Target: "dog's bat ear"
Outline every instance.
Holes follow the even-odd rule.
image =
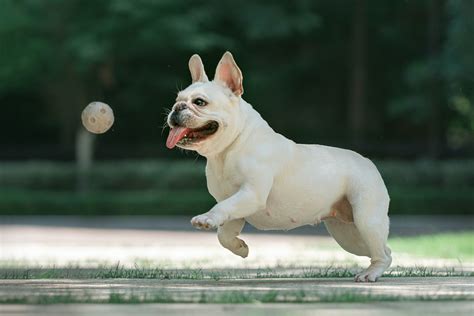
[[[205,72],[204,66],[201,59],[199,55],[195,54],[190,58],[190,59],[188,64],[192,79],[192,83],[199,82],[207,82],[209,81],[207,76]]]
[[[230,88],[235,95],[240,96],[243,94],[243,78],[242,73],[235,61],[231,53],[226,51],[218,64],[215,75],[214,80],[221,83]]]

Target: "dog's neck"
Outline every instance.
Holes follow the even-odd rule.
[[[237,150],[245,145],[246,140],[251,136],[253,132],[257,127],[261,128],[263,126],[270,128],[268,124],[252,106],[240,97],[238,106],[239,106],[240,115],[238,116],[238,120],[235,125],[236,127],[231,134],[232,136],[225,139],[219,143],[215,144],[212,149],[207,149],[206,151],[198,152],[201,155],[205,157],[209,160],[211,159],[224,160],[228,153]]]

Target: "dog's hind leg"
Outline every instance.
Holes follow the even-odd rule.
[[[325,226],[330,234],[343,249],[353,254],[360,256],[370,256],[369,250],[356,227],[353,222],[344,222],[336,218],[328,218],[324,220]]]
[[[371,264],[367,269],[356,275],[355,282],[375,282],[390,265],[392,260],[391,256],[391,252],[387,245],[387,240],[389,232],[389,221],[388,214],[389,198],[384,186],[383,189],[377,190],[379,192],[359,192],[354,200],[350,201],[353,208],[354,223],[359,233],[361,240],[366,244],[371,260]]]
[[[329,232],[342,248],[351,253],[361,256],[367,256],[371,258],[371,265],[364,271],[356,275],[355,280],[358,282],[375,282],[391,264],[391,252],[387,245],[387,241],[389,228],[389,220],[387,215],[389,199],[387,193],[379,195],[378,199],[374,199],[372,194],[367,198],[361,198],[361,196],[355,201],[351,201],[353,222],[344,221],[335,217],[330,217],[324,220],[325,225]]]
[[[245,219],[234,219],[226,222],[222,225],[218,227],[218,239],[222,246],[228,249],[235,254],[240,256],[244,258],[248,256],[249,251],[248,247],[245,242],[237,237],[239,235],[245,224]]]

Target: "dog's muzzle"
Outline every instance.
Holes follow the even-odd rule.
[[[187,107],[186,103],[180,103],[175,105],[173,110],[170,115],[169,120],[171,126],[184,126],[182,115],[180,115],[183,110],[187,109]]]
[[[181,126],[182,124],[179,113],[178,113],[175,111],[173,111],[170,116],[169,118],[169,122],[171,126]]]

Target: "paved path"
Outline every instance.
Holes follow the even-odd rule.
[[[66,280],[0,280],[0,299],[23,298],[31,302],[40,295],[65,296],[94,300],[110,300],[111,295],[119,295],[123,298],[154,299],[156,295],[183,301],[198,301],[204,292],[210,301],[222,295],[239,293],[248,297],[276,293],[274,300],[328,301],[348,297],[348,301],[366,298],[370,303],[245,304],[230,305],[208,304],[145,304],[141,305],[113,304],[0,305],[0,315],[139,315],[218,315],[224,313],[228,315],[368,315],[472,315],[474,295],[473,278],[456,277],[394,278],[385,277],[375,284],[356,284],[350,279],[273,279],[169,280],[126,280],[122,279]],[[189,225],[188,218],[23,218],[0,218],[0,266],[24,267],[53,266],[60,267],[77,266],[94,268],[104,264],[120,264],[126,266],[157,266],[174,269],[183,268],[232,269],[234,270],[267,267],[294,271],[308,267],[368,265],[368,259],[354,256],[342,250],[325,231],[323,226],[305,228],[287,233],[264,233],[247,228],[242,235],[250,247],[250,256],[245,260],[235,256],[220,246],[214,233],[194,231]],[[423,221],[419,218],[392,218],[392,231],[394,235],[412,235],[416,233],[427,233],[466,230],[472,230],[472,217],[458,218],[429,218]],[[393,266],[418,266],[437,267],[442,270],[449,266],[471,272],[473,263],[460,263],[455,260],[421,259],[402,253],[394,253]],[[405,300],[441,298],[443,302],[412,302]],[[379,301],[388,299],[404,299],[400,302]]]
[[[132,297],[137,300],[153,301],[158,299],[163,301],[194,302],[202,300],[210,302],[229,301],[229,295],[239,296],[242,300],[253,298],[264,300],[270,299],[266,295],[271,293],[271,301],[289,302],[294,301],[312,302],[341,300],[346,301],[354,301],[367,300],[371,301],[400,299],[407,300],[433,299],[456,300],[474,300],[474,283],[471,277],[414,277],[412,278],[383,278],[376,283],[354,283],[352,278],[285,279],[240,279],[218,280],[176,280],[122,279],[56,280],[0,280],[0,300],[4,302],[10,299],[26,300],[27,303],[36,303],[41,297],[70,296],[80,301],[85,300],[89,302],[106,302],[114,295],[119,295],[125,299]]]
[[[243,315],[264,316],[311,316],[315,315],[322,316],[377,316],[381,315],[388,316],[397,315],[412,316],[428,315],[432,316],[445,315],[473,315],[473,302],[371,302],[369,303],[355,303],[333,304],[322,303],[314,304],[240,304],[234,305],[222,304],[145,304],[139,305],[117,304],[102,305],[90,304],[50,305],[5,305],[0,307],[1,315],[6,316],[30,315],[39,316],[77,316],[81,315],[96,316],[112,315],[119,316],[139,315],[143,316],[170,315],[176,316],[191,315],[203,315],[208,316],[215,315],[238,316]]]

